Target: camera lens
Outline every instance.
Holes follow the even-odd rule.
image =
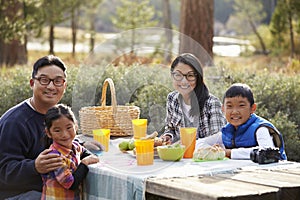
[[[257,163],[258,162],[257,157],[257,155],[258,149],[253,149],[250,153],[250,158],[252,161]]]

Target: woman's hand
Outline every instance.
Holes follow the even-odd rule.
[[[39,154],[35,161],[35,169],[36,169],[38,173],[43,174],[57,169],[63,165],[62,158],[57,154],[48,154],[53,150],[49,149],[47,149],[45,150]]]
[[[169,145],[172,144],[172,137],[168,135],[165,135],[161,136],[161,137],[163,141],[162,143],[165,145]]]

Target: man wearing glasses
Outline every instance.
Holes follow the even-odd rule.
[[[67,86],[66,66],[61,59],[51,55],[40,58],[33,66],[32,77],[30,80],[30,86],[33,92],[33,96],[10,109],[0,118],[0,199],[41,199],[42,184],[41,173],[47,173],[60,167],[62,163],[61,159],[54,154],[48,154],[49,149],[45,149],[41,140],[44,135],[44,117],[49,108],[57,104],[62,98]]]

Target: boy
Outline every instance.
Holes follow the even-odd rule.
[[[254,113],[256,110],[256,105],[254,101],[253,93],[248,85],[239,83],[235,83],[224,94],[222,109],[228,122],[221,130],[222,136],[218,134],[207,139],[204,143],[219,143],[218,138],[225,147],[226,157],[233,159],[250,159],[250,154],[253,149],[259,147],[259,148],[278,147],[280,151],[280,160],[286,160],[287,158],[284,149],[284,142],[282,136],[272,123],[258,116]]]

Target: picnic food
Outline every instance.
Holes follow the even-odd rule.
[[[127,151],[128,150],[128,146],[129,142],[127,141],[121,141],[123,142],[119,143],[119,145],[118,145],[120,150],[123,151]]]
[[[212,146],[200,148],[195,151],[193,155],[193,159],[196,160],[221,160],[225,158],[225,152],[223,148],[218,145],[214,145]]]
[[[135,147],[134,139],[130,139],[128,143],[128,148],[129,150],[133,150]]]
[[[185,150],[185,146],[178,144],[169,145],[159,146],[157,147],[157,151],[160,158],[165,161],[180,161],[182,158]]]
[[[120,151],[124,151],[133,150],[135,149],[134,138],[130,138],[132,139],[128,139],[123,141],[119,143],[119,147]],[[155,131],[151,134],[144,136],[146,137],[139,138],[142,140],[154,139],[154,147],[166,145],[161,138],[157,137],[158,133],[159,132]]]
[[[156,137],[158,136],[158,132],[156,131],[155,130],[152,134],[148,135],[145,137],[141,138],[142,140],[145,139],[154,139],[154,147],[165,145],[162,138]]]
[[[139,139],[143,140],[150,139],[155,139],[155,138],[158,134],[157,130],[156,132],[155,130],[152,134],[146,135],[146,136]]]
[[[135,148],[134,139],[127,139],[129,140],[125,140],[121,142],[120,142],[118,146],[119,146],[120,151],[124,151],[133,150]]]

